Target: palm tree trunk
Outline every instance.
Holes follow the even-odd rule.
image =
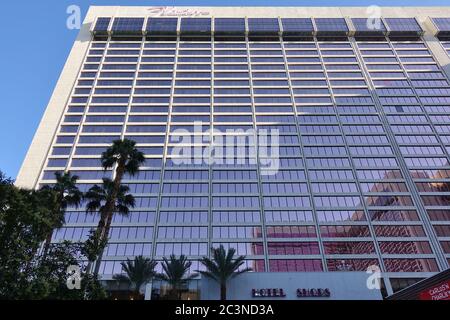
[[[135,283],[134,293],[135,297],[136,300],[140,300],[141,296],[140,291],[140,289],[142,285],[142,283],[139,283],[139,281]]]
[[[91,273],[92,266],[94,262],[92,261],[88,261],[88,263],[86,267],[86,273],[89,274]]]
[[[227,299],[227,289],[226,284],[221,284],[220,287],[220,300],[222,301],[226,301]]]
[[[170,289],[168,296],[169,300],[176,300],[177,296],[175,290],[176,289]]]
[[[45,260],[50,247],[53,234],[53,230],[51,230],[47,236],[47,237],[44,244],[43,251],[42,259],[43,261]]]
[[[108,239],[110,229],[112,221],[113,215],[113,214],[109,215],[108,214],[107,220],[105,225],[103,234],[102,235],[102,239]],[[95,267],[94,274],[96,276],[98,275],[104,251],[104,248],[102,248],[99,253]]]
[[[111,197],[105,205],[105,217],[104,226],[101,231],[101,235],[100,239],[104,240],[105,244],[108,239],[110,229],[116,205],[117,194],[118,194],[121,184],[122,179],[125,172],[125,160],[119,163],[116,172],[116,176],[114,180],[114,185]],[[94,276],[98,276],[99,271],[104,251],[104,248],[102,248],[99,253],[97,261],[95,267],[94,272]]]
[[[99,243],[101,243],[100,239],[104,229],[106,216],[105,215],[104,213],[101,213],[100,219],[96,230],[95,231],[95,239],[98,235],[98,239]],[[93,260],[89,260],[88,263],[86,270],[86,273],[89,274],[92,272],[93,266],[96,267],[95,260],[96,262],[96,258],[93,258]],[[99,265],[98,269],[100,267]]]

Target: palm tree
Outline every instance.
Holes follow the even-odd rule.
[[[156,274],[154,270],[157,264],[155,261],[148,258],[144,258],[143,256],[136,256],[134,261],[127,259],[127,261],[121,263],[122,267],[126,274],[118,274],[113,277],[115,280],[127,282],[131,284],[133,288],[133,292],[135,297],[139,297],[140,293],[140,289],[142,285],[146,284],[151,281]]]
[[[181,290],[193,279],[199,275],[197,274],[189,274],[189,270],[191,266],[191,262],[187,260],[186,256],[182,255],[178,258],[172,254],[169,260],[164,256],[162,264],[163,273],[158,274],[157,278],[169,284],[170,288],[170,297],[181,301]]]
[[[135,141],[126,139],[122,140],[115,140],[112,144],[106,151],[102,153],[101,160],[102,165],[105,171],[116,166],[115,175],[112,185],[105,200],[103,211],[100,215],[100,218],[97,229],[97,235],[100,242],[105,242],[108,237],[113,216],[117,206],[117,200],[121,187],[121,183],[123,178],[126,173],[132,176],[138,172],[140,165],[145,162],[144,154],[137,149]],[[102,258],[103,250],[101,250],[94,273],[97,275],[99,270],[101,258]]]
[[[226,300],[227,290],[227,281],[243,273],[251,271],[251,269],[247,268],[239,270],[240,267],[244,264],[245,256],[239,256],[234,259],[236,251],[234,248],[230,248],[227,253],[222,245],[218,248],[211,248],[213,258],[210,259],[204,256],[200,262],[206,267],[206,271],[197,271],[202,275],[215,281],[220,285],[220,298],[222,301]]]
[[[108,240],[109,232],[112,221],[113,215],[115,213],[126,216],[129,214],[129,208],[133,208],[135,205],[135,200],[132,194],[129,193],[129,187],[124,185],[119,185],[118,190],[116,187],[115,182],[108,178],[103,178],[103,186],[94,185],[85,195],[85,198],[89,201],[86,206],[86,211],[90,213],[100,213],[100,221],[106,221],[105,225],[101,227],[100,223],[96,230],[92,236],[98,243],[102,244],[100,249],[98,251],[98,256],[97,263],[95,268],[94,275],[98,275],[98,273],[104,248]]]
[[[60,229],[65,223],[65,212],[68,206],[73,206],[78,208],[83,197],[83,194],[76,185],[79,176],[69,174],[71,172],[63,172],[65,173],[56,172],[55,174],[56,182],[53,186],[46,185],[40,189],[44,192],[53,192],[54,208],[54,222],[53,220],[54,229]],[[43,255],[44,259],[49,249],[53,233],[53,228],[47,236],[44,244]]]

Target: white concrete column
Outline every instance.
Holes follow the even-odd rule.
[[[145,290],[145,300],[151,300],[152,290],[152,284],[151,282],[147,284],[146,283]]]

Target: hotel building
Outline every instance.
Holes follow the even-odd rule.
[[[284,287],[285,292],[299,288],[329,288],[333,298],[380,298],[381,294],[373,295],[366,288],[367,269],[374,265],[380,269],[383,295],[390,294],[450,267],[450,7],[341,7],[91,7],[57,84],[17,179],[17,186],[32,188],[54,183],[54,172],[68,171],[79,176],[79,188],[85,191],[105,177],[112,177],[113,171],[103,171],[99,159],[102,152],[116,139],[133,139],[146,156],[146,162],[136,176],[127,176],[124,180],[136,198],[136,206],[127,218],[116,214],[100,271],[105,282],[121,271],[120,262],[141,254],[159,261],[165,256],[183,254],[193,261],[192,271],[200,268],[199,259],[210,254],[209,248],[222,244],[247,257],[245,266],[254,270],[229,289],[233,298],[252,299],[252,289]],[[277,168],[268,173],[262,164],[269,155],[251,152],[253,145],[238,146],[232,162],[180,161],[193,158],[176,152],[181,137],[188,149],[206,150],[216,138],[234,137],[257,138],[263,129],[277,133]],[[82,241],[97,224],[98,216],[85,213],[84,209],[68,208],[65,227],[55,232],[53,241]],[[190,298],[207,298],[204,279],[191,283]],[[153,283],[154,292],[161,293],[159,284]],[[302,299],[288,292],[287,298]],[[352,291],[352,282],[361,289]]]

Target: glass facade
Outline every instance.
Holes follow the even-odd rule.
[[[54,172],[69,170],[80,177],[79,188],[86,190],[113,172],[102,170],[99,159],[102,152],[115,139],[128,138],[136,141],[148,160],[136,176],[126,176],[124,181],[136,197],[136,206],[128,217],[116,216],[100,272],[106,276],[121,272],[120,262],[137,255],[160,259],[171,254],[185,254],[193,261],[192,270],[199,269],[198,259],[209,254],[209,248],[222,244],[247,257],[246,265],[256,271],[277,272],[294,271],[364,271],[373,264],[392,274],[437,272],[448,267],[450,256],[450,82],[422,38],[411,34],[421,30],[415,19],[385,19],[388,26],[397,36],[404,30],[409,37],[355,37],[347,35],[349,30],[345,19],[210,18],[150,18],[144,26],[143,19],[116,18],[112,24],[113,35],[94,36],[39,181],[40,185],[54,183]],[[175,150],[180,141],[179,128],[192,142],[189,146],[207,148],[217,136],[237,138],[251,128],[279,130],[279,169],[271,175],[262,174],[263,156],[236,152],[233,163],[212,164],[192,162],[180,165]],[[71,207],[66,214],[67,225],[54,233],[54,241],[86,239],[90,229],[97,226],[98,217]],[[96,30],[104,31],[110,20],[97,21]],[[362,25],[361,19],[353,19],[362,32],[371,31]],[[448,53],[450,41],[440,41]],[[193,131],[200,121],[202,132]],[[115,34],[120,31],[129,35],[120,37]]]

